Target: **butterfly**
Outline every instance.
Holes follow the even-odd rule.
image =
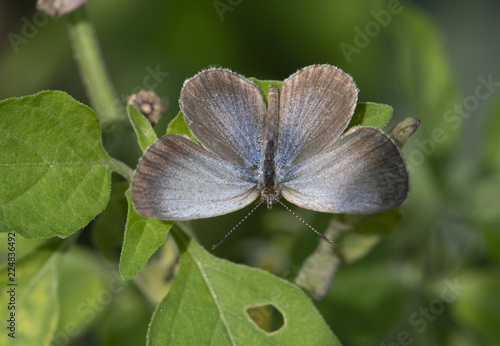
[[[401,152],[392,139],[378,128],[357,126],[345,131],[353,115],[357,100],[358,90],[352,78],[337,67],[327,65],[313,65],[300,70],[283,81],[281,88],[270,84],[267,105],[261,90],[255,83],[236,73],[220,68],[206,70],[185,81],[181,91],[179,104],[188,128],[201,145],[179,135],[167,135],[154,142],[145,152],[133,176],[131,197],[136,211],[145,217],[169,220],[187,220],[213,217],[238,210],[250,204],[259,197],[270,209],[281,197],[300,207],[326,213],[371,214],[398,207],[407,199],[409,188],[409,177]]]

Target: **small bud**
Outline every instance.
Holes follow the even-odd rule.
[[[407,140],[417,129],[420,123],[420,120],[416,118],[408,117],[396,125],[388,134],[394,141],[399,148],[403,148],[403,147]]]
[[[155,124],[161,119],[162,115],[167,109],[155,92],[151,91],[142,90],[137,93],[129,96],[127,99],[127,103],[134,106],[136,108],[149,120],[151,124]]]
[[[54,18],[70,12],[76,9],[88,0],[38,0],[36,6],[38,10],[46,13]]]

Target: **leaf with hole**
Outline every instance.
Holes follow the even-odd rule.
[[[148,345],[180,344],[187,345],[199,345],[210,344],[217,345],[238,344],[259,345],[274,344],[285,345],[296,344],[298,340],[305,345],[341,345],[310,300],[298,287],[259,269],[247,267],[216,258],[205,251],[201,246],[181,232],[176,230],[172,232],[181,251],[181,262],[179,272],[168,294],[156,308],[148,332]],[[271,326],[272,333],[262,329],[263,326]]]

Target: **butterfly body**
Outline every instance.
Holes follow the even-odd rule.
[[[261,155],[261,169],[259,169],[259,189],[261,193],[261,201],[267,204],[268,209],[271,209],[273,204],[280,198],[280,191],[277,179],[276,170],[276,153],[278,138],[279,112],[279,94],[278,87],[274,85],[269,86],[268,100],[268,106],[263,128],[263,137]]]

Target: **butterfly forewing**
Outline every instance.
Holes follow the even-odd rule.
[[[324,148],[332,144],[344,131],[352,117],[357,99],[357,89],[351,77],[335,67],[328,65],[314,65],[301,70],[284,81],[280,91],[279,141],[276,160],[278,168],[282,167],[286,170],[317,154]]]
[[[179,101],[186,123],[193,134],[205,148],[217,154],[222,158],[235,164],[246,168],[259,166],[261,147],[262,122],[266,112],[266,106],[261,92],[257,85],[237,74],[226,70],[218,69],[204,71],[184,83]]]

